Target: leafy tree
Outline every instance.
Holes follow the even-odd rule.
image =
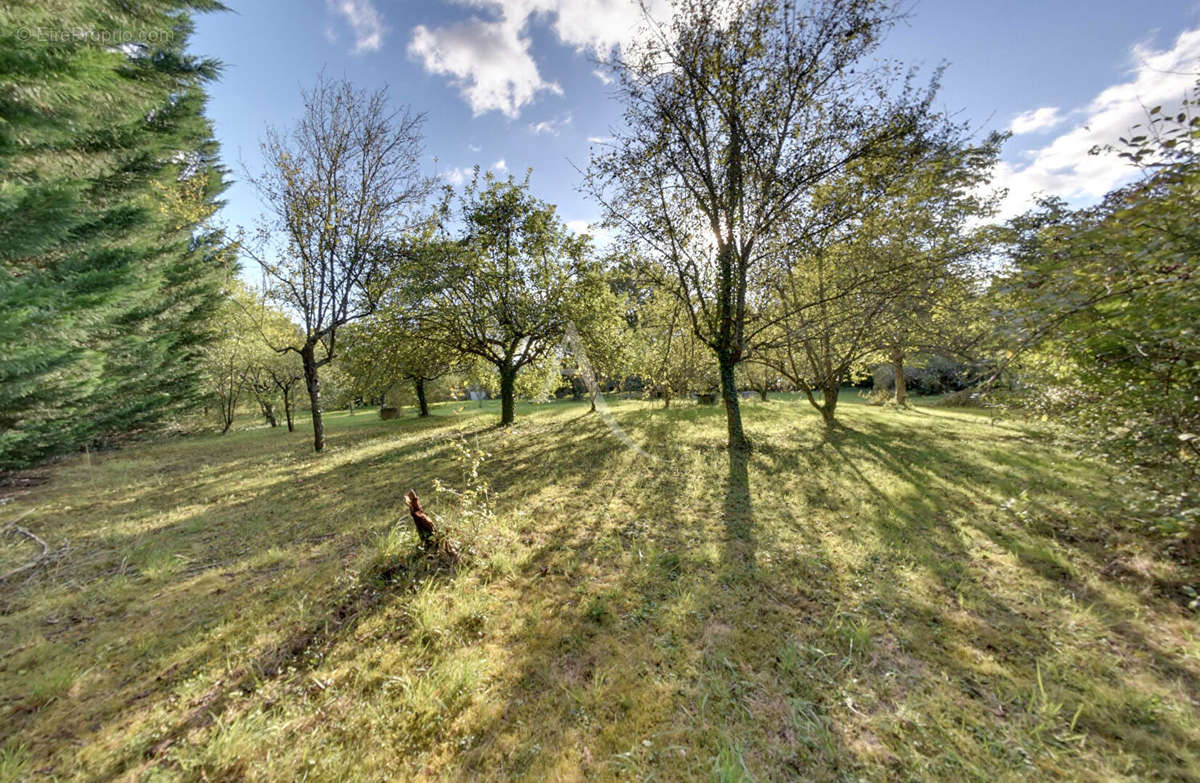
[[[997,289],[1003,293],[1003,326],[1010,334],[1010,360],[1024,380],[1029,403],[1042,412],[1069,422],[1087,435],[1094,451],[1131,470],[1119,478],[1151,486],[1150,506],[1168,530],[1197,535],[1197,506],[1192,491],[1200,477],[1200,354],[1195,331],[1200,318],[1200,233],[1194,216],[1200,212],[1200,167],[1197,163],[1200,119],[1195,113],[1200,87],[1178,113],[1151,108],[1146,125],[1119,146],[1120,154],[1143,168],[1144,178],[1112,193],[1097,207],[1074,211],[1053,200],[1012,223],[1011,268]]]
[[[242,316],[250,318],[256,337],[252,363],[247,367],[245,378],[247,385],[259,403],[265,417],[272,427],[276,426],[275,403],[282,400],[288,432],[294,432],[294,419],[295,397],[300,381],[304,379],[303,365],[300,357],[295,351],[277,351],[272,346],[298,343],[300,337],[298,327],[284,312],[271,306],[263,297],[254,295]]]
[[[820,412],[827,426],[833,427],[840,390],[873,348],[872,335],[892,296],[898,293],[877,270],[880,263],[876,248],[864,239],[838,242],[811,250],[777,286],[782,315],[772,343],[757,354],[756,360],[779,373],[794,387],[804,392],[810,404]]]
[[[216,398],[222,425],[222,434],[228,432],[235,419],[239,402],[244,392],[251,388],[253,369],[266,352],[273,353],[261,338],[251,315],[257,307],[256,297],[241,282],[234,278],[230,283],[227,297],[218,312],[218,319],[222,325],[221,333],[205,347],[204,364],[211,392]]]
[[[203,390],[202,350],[212,335],[212,319],[233,261],[225,240],[210,222],[225,184],[210,123],[204,116],[205,85],[219,73],[217,62],[185,53],[191,29],[190,12],[221,9],[219,2],[176,0],[116,3],[85,0],[63,4],[19,3],[0,12],[0,298],[0,331],[6,343],[0,374],[0,468],[18,467],[127,431],[149,427],[197,405]],[[90,36],[28,36],[28,31],[86,29]],[[111,46],[132,31],[147,31],[146,39]]]
[[[743,383],[758,393],[762,401],[768,401],[768,394],[772,391],[779,391],[783,380],[780,373],[768,365],[755,361],[744,362],[739,369],[739,376]]]
[[[864,63],[898,15],[891,3],[842,0],[794,3],[777,0],[679,0],[672,23],[659,26],[623,59],[614,59],[615,78],[626,106],[625,126],[607,152],[594,156],[588,186],[605,206],[608,219],[642,255],[667,273],[659,282],[679,299],[696,335],[716,356],[731,448],[749,448],[740,417],[735,368],[754,353],[761,337],[781,314],[778,301],[771,316],[762,307],[772,282],[786,277],[800,254],[777,252],[784,238],[802,241],[841,220],[828,203],[822,213],[812,209],[812,192],[855,160],[882,157],[905,161],[908,144],[933,124],[927,109],[934,90],[893,89],[886,69]]]
[[[597,301],[589,295],[601,270],[588,257],[588,238],[574,235],[557,216],[555,207],[533,197],[526,182],[499,180],[490,172],[481,179],[478,172],[461,197],[460,218],[463,232],[460,240],[435,239],[424,242],[410,256],[404,277],[409,290],[403,295],[422,331],[452,350],[490,365],[497,372],[502,406],[501,425],[513,423],[517,374],[548,359],[558,349],[570,321],[586,322]]]
[[[899,168],[887,159],[861,159],[851,163],[813,193],[813,209],[836,216],[836,221],[801,243],[787,243],[780,251],[799,254],[789,273],[779,277],[765,311],[773,316],[772,328],[764,332],[755,361],[771,368],[804,393],[829,426],[836,424],[836,408],[841,387],[881,352],[903,370],[903,358],[918,347],[948,346],[950,327],[944,311],[960,300],[954,291],[967,283],[960,277],[978,244],[964,234],[967,221],[987,214],[990,198],[978,195],[997,154],[1001,137],[993,136],[980,145],[969,145],[956,138],[957,129],[946,125],[937,140],[928,139],[921,153]],[[903,381],[896,385],[902,398]]]
[[[876,233],[888,250],[886,274],[892,291],[880,316],[874,342],[879,356],[893,365],[895,405],[906,406],[905,361],[913,354],[922,353],[971,358],[986,335],[979,330],[980,319],[971,317],[981,284],[978,261],[991,251],[990,232],[978,225],[995,212],[996,196],[984,190],[998,158],[1003,135],[993,134],[979,144],[946,144],[926,154],[924,160],[895,185],[879,211],[860,228]]]
[[[586,275],[579,280],[576,297],[588,306],[575,308],[574,330],[568,333],[567,348],[569,362],[574,364],[578,375],[587,390],[591,413],[596,411],[597,396],[615,379],[622,379],[632,366],[633,334],[622,312],[624,306],[619,284],[608,269],[602,273]]]
[[[336,356],[337,330],[375,310],[374,287],[384,272],[384,242],[406,230],[429,192],[430,182],[419,173],[422,115],[388,108],[385,89],[367,94],[346,81],[327,80],[322,74],[313,89],[303,92],[303,116],[288,134],[271,128],[263,145],[266,169],[250,179],[269,211],[254,247],[248,251],[263,269],[268,282],[268,295],[301,319],[302,333],[296,342],[275,346],[279,351],[295,351],[302,360],[312,414],[315,451],[322,451],[324,441],[319,370]]]
[[[420,323],[407,319],[402,310],[384,305],[373,316],[348,328],[344,344],[343,369],[353,378],[356,391],[369,396],[383,396],[399,383],[411,383],[421,417],[429,417],[428,384],[459,368],[459,357],[445,342],[434,339],[422,329]]]
[[[686,397],[692,391],[714,389],[719,382],[706,345],[697,338],[685,306],[669,291],[655,290],[646,299],[639,310],[633,345],[634,372],[641,377],[647,390],[663,400],[665,408],[669,408],[672,400]]]

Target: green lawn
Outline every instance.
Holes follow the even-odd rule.
[[[849,403],[838,409],[846,428],[828,435],[806,402],[777,399],[743,406],[755,452],[743,459],[724,450],[724,411],[689,404],[669,412],[642,402],[612,403],[613,416],[655,460],[624,447],[584,404],[521,405],[514,428],[497,430],[495,404],[439,404],[431,420],[380,421],[373,411],[329,415],[327,453],[312,455],[310,432],[249,428],[221,436],[188,436],[62,462],[33,473],[47,478],[0,507],[0,525],[31,509],[20,524],[47,539],[57,558],[30,578],[0,585],[0,778],[278,780],[532,779],[801,780],[1200,780],[1200,640],[1180,590],[1197,576],[1158,557],[1106,512],[1116,490],[1099,466],[1076,458],[1051,430],[978,412],[921,407],[906,412]],[[462,563],[420,558],[401,498],[410,486],[461,530],[447,493],[437,502],[433,479],[462,488],[454,434],[490,453],[480,472],[495,492],[498,520],[462,544]],[[36,551],[17,537],[4,536],[2,568]]]

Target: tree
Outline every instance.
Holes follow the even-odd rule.
[[[1090,449],[1124,468],[1117,480],[1135,479],[1153,490],[1148,499],[1156,520],[1172,533],[1200,535],[1194,492],[1200,464],[1200,360],[1195,328],[1200,319],[1200,233],[1194,216],[1200,212],[1200,118],[1195,113],[1200,97],[1200,85],[1178,113],[1152,107],[1147,122],[1116,149],[1145,173],[1141,180],[1111,193],[1096,207],[1073,211],[1053,200],[1013,222],[1010,247],[1011,268],[998,285],[1001,326],[1010,337],[1008,362],[1018,370],[1026,390],[1026,403],[1042,413],[1070,423],[1086,437]]]
[[[251,254],[266,274],[268,295],[302,320],[302,333],[296,342],[275,346],[276,350],[297,352],[301,358],[312,414],[315,451],[322,451],[324,441],[319,370],[336,356],[337,330],[375,310],[374,286],[385,270],[384,242],[407,229],[430,190],[430,182],[420,174],[422,114],[388,108],[386,90],[368,93],[343,80],[327,80],[322,74],[313,89],[303,92],[304,107],[301,119],[288,134],[270,129],[262,146],[267,165],[261,174],[249,177],[268,211]]]
[[[586,307],[575,307],[574,331],[567,332],[567,361],[575,365],[577,375],[583,382],[588,392],[589,412],[596,412],[597,397],[612,379],[619,379],[627,373],[632,363],[632,332],[622,312],[623,304],[619,282],[611,273],[612,269],[607,268],[598,273],[586,275],[579,280],[575,295],[578,301],[587,303]]]
[[[906,406],[905,361],[913,353],[938,354],[960,358],[971,355],[983,336],[977,328],[979,320],[968,316],[981,288],[978,259],[991,250],[990,232],[977,225],[994,214],[997,196],[984,190],[996,163],[1004,136],[994,133],[979,144],[946,144],[928,153],[882,202],[886,211],[864,227],[885,235],[890,261],[899,262],[887,271],[896,295],[889,297],[875,339],[879,356],[893,365],[895,405]]]
[[[294,432],[294,417],[295,395],[299,383],[304,377],[303,365],[300,355],[293,351],[277,351],[271,346],[298,344],[300,337],[298,328],[284,312],[271,306],[259,295],[250,305],[253,309],[247,312],[254,324],[259,349],[254,354],[254,359],[247,371],[247,381],[263,409],[264,416],[273,427],[277,422],[274,412],[275,400],[282,400],[288,432]]]
[[[986,214],[992,199],[978,194],[996,157],[1001,136],[992,136],[976,146],[956,138],[956,128],[944,126],[938,139],[927,139],[923,151],[898,168],[887,158],[855,160],[813,193],[812,207],[836,216],[836,220],[802,243],[786,243],[779,252],[800,254],[790,271],[776,281],[766,310],[774,316],[774,326],[764,334],[756,361],[773,369],[804,393],[829,426],[835,426],[840,387],[882,351],[903,370],[903,358],[922,337],[934,341],[934,327],[943,325],[942,309],[959,300],[952,295],[963,282],[960,269],[979,245],[963,233],[966,222]],[[896,387],[903,394],[903,380]]]
[[[840,390],[858,364],[873,348],[871,337],[890,301],[898,292],[878,270],[878,251],[865,241],[836,243],[814,249],[778,284],[779,308],[784,314],[770,347],[759,352],[757,360],[779,373],[792,385],[804,392],[811,405],[821,413],[826,426],[833,427]]]
[[[499,180],[490,172],[481,179],[478,172],[461,197],[460,214],[463,235],[457,241],[439,237],[425,240],[410,255],[404,276],[408,288],[404,295],[412,317],[431,338],[458,353],[478,359],[494,367],[498,375],[502,405],[501,425],[513,423],[516,382],[519,372],[546,359],[558,348],[571,320],[585,321],[595,302],[586,295],[590,282],[600,271],[588,257],[588,238],[574,235],[557,216],[555,208],[531,195],[527,181]]]
[[[684,307],[670,291],[655,290],[648,296],[639,310],[633,350],[634,369],[650,392],[662,398],[665,408],[669,408],[672,400],[685,397],[692,391],[716,388],[718,381],[706,346],[697,337]]]
[[[779,391],[782,378],[779,372],[767,365],[757,361],[744,362],[740,369],[740,376],[748,386],[758,393],[763,402],[767,402],[769,391]]]
[[[347,333],[345,343],[344,368],[354,381],[355,391],[368,396],[383,396],[399,383],[411,383],[417,404],[419,417],[429,417],[428,384],[457,369],[459,356],[442,341],[436,340],[417,322],[408,320],[402,309],[385,304],[371,317],[354,325]]]
[[[605,205],[608,222],[620,228],[625,238],[669,273],[659,282],[678,297],[698,338],[710,348],[717,360],[731,448],[749,448],[740,417],[735,368],[754,353],[760,333],[773,327],[760,302],[771,281],[786,275],[797,255],[771,252],[784,234],[802,238],[834,216],[814,214],[810,207],[813,190],[855,160],[880,156],[906,158],[906,143],[918,137],[930,122],[928,107],[934,88],[918,93],[907,86],[893,95],[884,69],[863,64],[897,16],[891,3],[832,0],[801,4],[771,0],[679,0],[673,22],[653,28],[647,42],[612,62],[625,107],[625,131],[618,131],[609,151],[593,157],[588,187]]]
[[[202,352],[213,333],[213,316],[233,265],[227,242],[211,221],[226,183],[209,121],[204,117],[205,87],[219,72],[218,62],[184,53],[191,30],[189,12],[221,9],[218,2],[155,0],[122,4],[83,0],[48,8],[38,3],[7,4],[0,18],[0,93],[3,97],[0,165],[0,330],[6,346],[0,362],[0,468],[15,468],[130,431],[154,426],[194,407],[204,393]],[[55,30],[87,29],[89,36],[29,36],[52,20]],[[136,30],[144,38],[114,47]]]
[[[239,401],[244,391],[250,387],[252,370],[265,353],[273,353],[260,337],[252,315],[258,304],[254,294],[236,279],[230,281],[226,298],[218,312],[218,318],[222,325],[221,333],[205,347],[204,361],[209,385],[217,401],[222,425],[222,435],[229,431],[235,419]]]

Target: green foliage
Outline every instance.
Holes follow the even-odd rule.
[[[687,397],[689,393],[714,390],[718,383],[718,376],[708,348],[696,335],[688,310],[671,291],[655,287],[650,292],[638,311],[637,327],[634,331],[633,369],[642,380],[646,392],[663,400],[668,408],[673,400]]]
[[[774,314],[775,324],[764,332],[763,346],[755,360],[771,368],[804,394],[832,425],[840,387],[854,376],[864,376],[870,365],[882,359],[902,366],[906,356],[919,350],[953,353],[968,342],[961,315],[979,298],[972,291],[971,261],[986,245],[967,227],[970,221],[990,214],[992,199],[978,195],[998,154],[1001,138],[995,135],[976,145],[963,138],[963,130],[947,124],[936,138],[929,139],[915,158],[886,156],[855,161],[817,190],[813,197],[818,211],[845,217],[821,234],[801,243],[788,238],[783,252],[796,256],[789,271],[777,278],[767,312]],[[896,401],[905,401],[901,385]]]
[[[555,355],[571,322],[591,327],[605,320],[596,313],[607,305],[601,267],[590,258],[588,237],[574,235],[557,216],[555,207],[532,196],[527,181],[499,180],[490,172],[481,178],[477,175],[466,188],[459,205],[463,236],[457,239],[420,240],[409,253],[409,263],[403,267],[400,299],[407,304],[412,322],[420,324],[421,334],[464,356],[494,367],[503,403],[502,424],[511,423],[518,376],[533,366],[541,369],[539,374],[556,372]],[[540,380],[526,383],[526,394],[545,386]]]
[[[19,467],[124,432],[156,425],[195,405],[201,390],[200,356],[233,261],[222,234],[209,223],[225,183],[209,121],[203,115],[205,83],[217,75],[218,64],[183,52],[191,29],[188,11],[220,8],[219,3],[163,0],[118,4],[84,0],[63,4],[23,3],[0,12],[0,260],[0,330],[6,342],[0,374],[0,468]],[[113,47],[132,31],[144,31],[147,39]]]
[[[1124,468],[1116,480],[1130,484],[1132,506],[1174,534],[1196,530],[1198,509],[1195,489],[1200,473],[1200,344],[1197,333],[1200,316],[1200,235],[1195,218],[1200,212],[1200,168],[1196,155],[1200,129],[1194,98],[1176,116],[1163,116],[1160,109],[1151,110],[1150,131],[1126,141],[1124,155],[1145,168],[1143,179],[1111,194],[1097,207],[1075,211],[1051,200],[1012,225],[1013,268],[999,289],[1017,371],[1026,386],[1024,402],[1039,413],[1066,421],[1086,434],[1089,448]]]

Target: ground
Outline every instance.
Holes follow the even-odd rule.
[[[185,436],[67,460],[25,475],[0,514],[47,539],[52,560],[33,574],[0,585],[0,779],[413,780],[629,780],[1200,780],[1200,639],[1182,589],[1196,578],[1113,512],[1116,488],[1101,465],[1079,458],[1055,429],[981,412],[919,406],[907,411],[853,404],[838,409],[845,427],[828,433],[807,403],[793,399],[746,402],[744,418],[756,449],[747,457],[725,450],[723,410],[691,405],[668,411],[636,400],[612,405],[613,417],[650,456],[624,446],[584,402],[519,407],[516,426],[497,430],[492,405],[441,404],[432,418],[382,421],[371,411],[329,414],[327,453],[314,456],[304,420],[296,433],[250,426],[225,436]],[[458,540],[459,559],[420,556],[401,496],[412,487]],[[31,541],[7,535],[0,571],[38,553]],[[434,479],[473,498],[469,515]],[[472,479],[473,452],[487,452]]]

